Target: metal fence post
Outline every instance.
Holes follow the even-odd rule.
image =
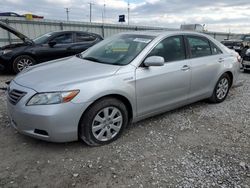
[[[105,38],[105,28],[103,24],[101,28],[102,30],[102,37]]]
[[[60,29],[63,30],[63,22],[60,22]]]
[[[7,30],[8,36],[8,40],[10,45],[12,43],[11,38],[10,32],[8,31]],[[5,21],[8,26],[9,24],[9,20],[7,18]]]

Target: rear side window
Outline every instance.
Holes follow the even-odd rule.
[[[210,42],[211,47],[212,55],[222,54],[222,51],[218,48],[220,47],[217,47],[214,43]]]
[[[76,33],[76,42],[91,42],[96,40],[96,37],[88,34],[80,33]]]
[[[208,56],[212,55],[212,54],[209,42],[207,39],[201,37],[191,36],[187,36],[187,38],[191,52],[191,57],[194,58]]]
[[[170,37],[163,40],[152,50],[148,56],[148,57],[153,56],[160,56],[164,58],[166,63],[167,62],[182,60],[186,59],[185,48],[182,36],[172,36],[174,37]]]
[[[72,33],[71,35],[71,33],[68,33],[60,35],[56,37],[51,41],[54,41],[58,44],[66,44],[73,43]]]

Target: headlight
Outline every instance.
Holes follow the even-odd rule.
[[[70,102],[79,92],[79,90],[74,90],[72,91],[60,92],[56,92],[40,93],[36,94],[28,101],[27,106],[38,105],[46,105],[57,104]]]
[[[250,56],[250,50],[249,48],[246,52],[246,55],[249,56]]]

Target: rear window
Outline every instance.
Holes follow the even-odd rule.
[[[191,56],[194,58],[207,56],[212,55],[212,54],[209,42],[207,39],[201,37],[193,36],[187,36],[187,38],[191,52]]]
[[[96,40],[96,37],[92,35],[83,33],[76,33],[76,42],[91,42]]]

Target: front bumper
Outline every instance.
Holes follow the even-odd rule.
[[[21,86],[12,81],[10,85],[10,90],[15,89],[26,92],[27,93],[15,106],[7,100],[8,113],[12,126],[19,132],[26,135],[39,139],[47,141],[56,142],[68,142],[78,140],[78,125],[81,117],[84,111],[88,106],[85,104],[75,104],[70,102],[68,103],[53,105],[27,106],[26,105],[27,101],[36,93],[34,90]]]
[[[4,66],[0,64],[0,71],[2,71],[6,68]]]
[[[250,61],[244,60],[243,59],[242,65],[244,70],[250,70]]]
[[[11,67],[11,58],[8,56],[0,55],[0,71],[7,70],[9,70]]]

